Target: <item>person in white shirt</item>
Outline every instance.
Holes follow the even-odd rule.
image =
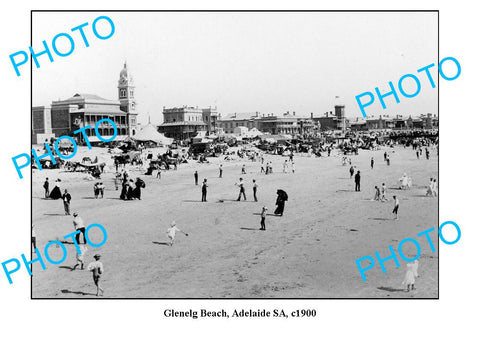
[[[78,214],[77,212],[74,212],[73,217],[74,215],[73,222],[73,223],[75,230],[79,230],[80,232],[75,235],[76,240],[77,244],[80,244],[80,234],[83,234],[84,244],[86,244],[85,232],[85,228],[83,220]]]
[[[168,238],[169,236],[170,242],[170,246],[173,246],[174,240],[175,240],[176,232],[180,232],[184,234],[186,236],[188,236],[188,233],[186,233],[181,230],[177,227],[176,226],[176,222],[174,221],[173,220],[169,229],[168,227],[167,234]]]
[[[85,245],[80,245],[80,252],[77,252],[76,257],[77,262],[71,270],[73,271],[77,268],[76,267],[80,265],[82,267],[79,269],[83,270],[84,268],[84,257],[88,249],[87,248]]]
[[[104,289],[100,286],[100,282],[101,274],[103,274],[104,270],[103,265],[99,260],[101,257],[101,255],[95,253],[94,258],[95,258],[95,262],[88,263],[87,270],[92,271],[93,275],[94,284],[96,285],[97,289],[97,294],[95,295],[99,296],[99,292],[104,293]]]
[[[235,183],[240,189],[239,195],[237,201],[240,201],[241,196],[243,195],[245,201],[246,199],[245,189],[244,185],[243,178],[240,178],[238,183]]]
[[[415,285],[415,277],[419,277],[418,272],[418,259],[413,262],[407,263],[407,269],[404,280],[401,285],[405,285],[407,286],[406,291],[409,292],[410,288],[415,291],[414,283]]]

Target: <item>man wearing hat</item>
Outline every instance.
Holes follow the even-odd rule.
[[[77,244],[80,244],[80,235],[82,232],[83,236],[84,244],[86,244],[85,232],[85,228],[83,220],[78,214],[79,213],[75,212],[73,214],[74,218],[73,219],[73,224],[76,231],[81,231],[75,235],[76,240]]]
[[[100,291],[101,292],[103,297],[103,292],[104,292],[103,288],[101,288],[99,281],[100,281],[101,275],[104,272],[103,265],[100,261],[101,255],[97,254],[94,255],[95,262],[91,262],[87,267],[87,270],[92,271],[93,275],[94,284],[96,285],[97,289],[97,294],[95,295],[99,296]]]

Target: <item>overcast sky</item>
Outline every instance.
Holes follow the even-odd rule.
[[[118,99],[117,82],[125,59],[135,82],[137,106],[140,123],[146,123],[150,114],[152,123],[162,123],[162,108],[187,105],[201,107],[216,106],[222,114],[241,112],[281,113],[294,110],[298,115],[313,112],[317,116],[332,110],[336,103],[345,104],[348,117],[362,117],[354,96],[366,91],[374,92],[376,85],[387,92],[389,80],[396,84],[401,76],[407,73],[417,74],[416,70],[431,63],[437,63],[437,13],[392,12],[368,13],[358,12],[238,13],[175,13],[69,12],[63,13],[33,13],[33,48],[40,51],[42,39],[50,45],[53,37],[85,22],[90,23],[84,30],[91,47],[86,48],[77,32],[72,34],[76,44],[74,52],[70,56],[62,58],[54,55],[55,61],[51,64],[46,55],[39,57],[41,68],[37,69],[33,65],[33,105],[50,105],[52,100],[65,99],[76,93],[92,93],[108,99]],[[401,103],[397,105],[392,97],[386,98],[387,109],[383,110],[378,101],[366,109],[367,114],[405,114],[438,113],[437,88],[432,89],[424,75],[420,75],[423,90],[414,98],[400,97]],[[100,40],[93,35],[90,24],[100,15],[108,15],[113,21],[117,30],[110,39]]]

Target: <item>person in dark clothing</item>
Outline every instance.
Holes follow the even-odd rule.
[[[354,168],[355,167],[351,166],[349,172],[350,170],[350,178],[352,178],[354,174]]]
[[[355,176],[355,191],[360,191],[360,181],[361,177],[360,175],[360,171],[357,171],[357,174]]]
[[[196,170],[194,173],[195,185],[198,185],[198,173]]]
[[[64,205],[65,213],[66,215],[70,215],[70,206],[71,196],[68,192],[66,188],[62,197]]]
[[[128,184],[125,180],[122,185],[122,189],[120,197],[120,199],[125,200],[126,200],[127,196],[128,188]]]
[[[49,182],[47,177],[46,179],[43,186],[45,190],[45,198],[49,198]]]
[[[128,183],[127,184],[127,200],[133,200],[134,196],[133,195],[133,190],[135,186],[133,180],[134,179],[130,179]]]
[[[387,153],[385,150],[384,155],[384,161],[388,160],[387,159]]]
[[[145,182],[139,178],[137,178],[135,183],[135,187],[132,192],[133,198],[137,198],[137,199],[141,200],[141,188],[145,188]]]
[[[284,216],[283,215],[285,204],[285,200],[286,202],[288,200],[288,196],[286,192],[280,189],[278,190],[277,191],[277,198],[276,203],[277,207],[274,213],[276,215]]]
[[[255,179],[253,179],[253,194],[255,202],[259,201],[257,200],[257,196],[256,194],[257,192],[258,184],[257,184]]]
[[[204,179],[203,183],[202,184],[202,202],[206,202],[207,200],[207,187],[208,187],[207,183],[207,179]]]
[[[371,169],[373,169],[374,165],[374,159],[372,156],[371,161]]]

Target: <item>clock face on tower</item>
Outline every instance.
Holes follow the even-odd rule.
[[[126,84],[127,82],[127,78],[126,77],[122,77],[120,80],[121,85],[122,84]]]

